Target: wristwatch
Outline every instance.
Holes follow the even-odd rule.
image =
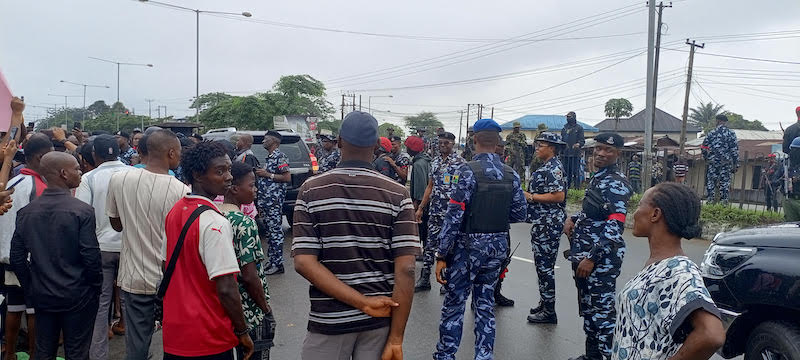
[[[270,179],[273,180],[274,180],[274,173],[270,173]]]

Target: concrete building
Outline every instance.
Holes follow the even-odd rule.
[[[624,119],[619,119],[619,124],[614,124],[616,123],[615,119],[606,119],[595,125],[600,132],[616,132],[625,138],[631,138],[640,137],[644,135],[645,115],[645,111],[643,110],[628,118]],[[664,137],[665,135],[677,141],[680,141],[680,136],[682,120],[660,109],[656,108],[653,130],[653,138],[655,139]],[[698,133],[703,130],[696,125],[687,124],[687,140],[697,139]],[[615,125],[617,130],[615,131]]]

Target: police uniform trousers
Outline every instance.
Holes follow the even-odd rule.
[[[615,260],[604,258],[596,264],[593,270],[587,278],[580,278],[574,276],[578,294],[579,314],[584,319],[583,326],[586,337],[586,353],[589,360],[609,359],[611,355],[616,318],[615,296],[616,292],[616,280],[619,275],[624,252],[624,248],[620,248],[616,254],[612,254]],[[577,269],[578,263],[573,263],[573,271]]]
[[[443,212],[439,214],[430,214],[427,221],[428,228],[427,229],[427,240],[424,245],[423,267],[430,270],[435,260],[435,254],[439,245],[439,235],[441,231],[444,220],[444,214]]]
[[[706,177],[706,186],[708,201],[713,201],[715,198],[715,189],[719,188],[720,202],[727,203],[729,198],[729,191],[731,183],[732,171],[732,164],[727,161],[713,161],[708,163]]]
[[[267,268],[283,266],[283,252],[284,236],[282,228],[282,210],[284,197],[282,192],[278,195],[270,193],[258,199],[257,204],[259,229],[262,237],[266,239],[269,246],[267,252]]]
[[[456,243],[443,278],[447,281],[447,291],[444,297],[442,308],[442,315],[439,326],[439,338],[433,360],[453,360],[461,341],[466,301],[472,291],[473,309],[475,313],[475,354],[474,359],[479,360],[494,359],[493,351],[496,329],[494,313],[494,289],[501,271],[501,266],[509,251],[505,233],[500,234],[487,234],[481,237],[462,235],[461,241]],[[466,246],[462,243],[471,242]]]
[[[564,227],[557,224],[534,224],[531,229],[531,240],[535,266],[537,274],[540,299],[543,303],[555,303],[555,275],[554,271],[559,245],[561,233]]]

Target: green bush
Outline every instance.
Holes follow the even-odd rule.
[[[573,189],[569,188],[567,194],[567,203],[578,204],[582,203],[583,199],[585,195],[585,190],[581,189]]]
[[[701,221],[707,223],[729,224],[744,227],[783,222],[783,215],[779,213],[770,211],[745,210],[734,207],[717,204],[704,204],[701,208]]]

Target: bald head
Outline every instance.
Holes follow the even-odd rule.
[[[252,147],[254,140],[252,135],[244,133],[240,133],[236,135],[237,137],[236,141],[234,142],[237,150],[242,150],[249,149]]]
[[[147,151],[149,156],[160,157],[167,153],[171,149],[175,147],[180,148],[180,142],[177,137],[172,131],[161,129],[150,133],[147,138]]]
[[[40,162],[42,170],[41,174],[48,183],[48,187],[64,189],[69,189],[78,187],[80,183],[81,172],[79,164],[75,157],[67,153],[61,152],[50,152],[43,155]]]

